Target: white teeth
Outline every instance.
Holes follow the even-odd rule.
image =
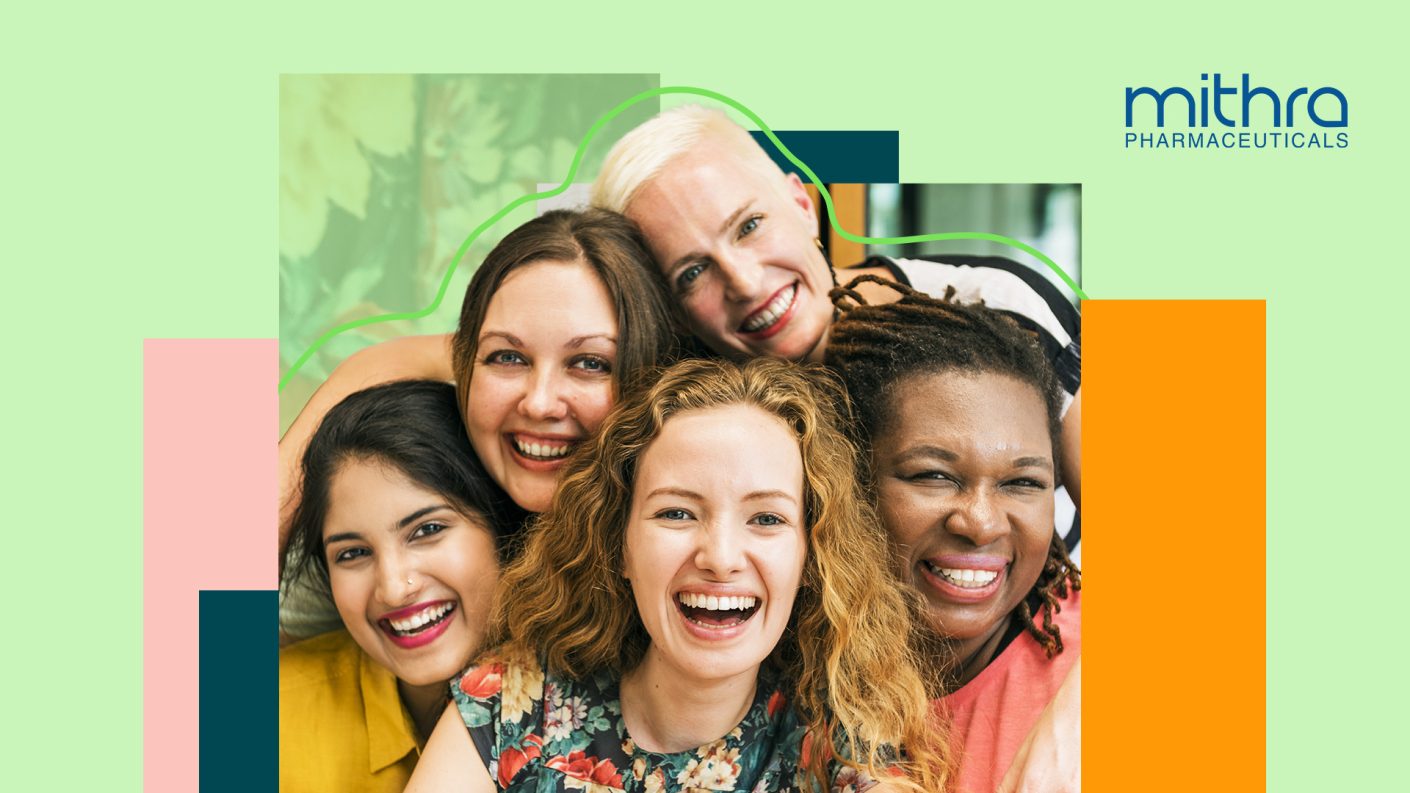
[[[754,607],[758,600],[753,596],[718,596],[683,592],[678,594],[679,601],[687,607],[704,609],[714,611],[746,610]]]
[[[756,332],[767,328],[773,325],[792,303],[797,288],[795,284],[781,292],[760,312],[747,319],[744,324],[744,331],[749,332]]]
[[[545,443],[527,442],[515,437],[513,441],[516,448],[519,452],[527,456],[548,459],[561,457],[565,455],[573,448],[574,444],[570,442],[566,442],[561,445],[553,445]]]
[[[430,607],[408,618],[388,621],[394,630],[402,633],[411,632],[432,622],[438,620],[453,608],[453,603],[446,602],[439,605]]]
[[[981,588],[993,582],[998,576],[998,571],[970,569],[948,568],[940,568],[927,563],[931,570],[942,576],[951,583],[966,588]]]

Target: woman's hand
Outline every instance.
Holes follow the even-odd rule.
[[[1062,685],[1021,746],[999,788],[999,793],[1074,793],[1080,790],[1081,762],[1081,661],[1080,656],[1070,670]]]
[[[496,787],[476,749],[456,706],[452,701],[447,707],[432,733],[406,788],[406,793],[438,793],[451,790],[473,793],[495,793]]]
[[[405,337],[387,341],[359,351],[338,366],[313,395],[279,442],[280,488],[280,510],[278,543],[281,565],[294,511],[298,505],[301,482],[300,463],[306,446],[327,412],[352,393],[379,384],[404,379],[429,379],[449,381],[453,379],[451,363],[451,335],[442,335]]]

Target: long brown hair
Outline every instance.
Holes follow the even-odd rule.
[[[832,751],[810,751],[805,759],[809,772],[826,788],[826,765],[830,756],[879,778],[893,762],[885,747],[904,746],[903,778],[925,792],[942,788],[950,768],[943,730],[931,715],[928,687],[912,645],[918,619],[908,591],[890,575],[887,541],[858,481],[857,450],[842,429],[848,406],[840,385],[822,369],[762,358],[742,364],[709,360],[685,361],[666,370],[655,384],[632,393],[610,413],[597,437],[583,446],[568,463],[551,507],[533,526],[521,557],[502,575],[486,641],[505,658],[533,664],[541,660],[558,673],[578,679],[605,669],[621,675],[641,662],[650,643],[622,571],[625,534],[637,464],[670,417],[687,411],[741,404],[757,407],[779,418],[796,434],[804,468],[804,505],[808,554],[791,621],[769,661],[793,688],[791,700],[817,748],[818,736],[829,736]]]
[[[541,261],[581,262],[589,266],[605,286],[614,304],[618,329],[618,356],[612,374],[616,394],[622,394],[648,370],[673,358],[679,342],[668,298],[636,223],[617,213],[600,209],[581,210],[553,210],[527,222],[508,234],[486,257],[473,276],[465,294],[457,330],[452,338],[452,363],[460,404],[464,408],[477,353],[479,333],[492,298],[508,275],[520,267]]]

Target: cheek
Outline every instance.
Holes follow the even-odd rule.
[[[795,600],[808,562],[808,554],[807,539],[800,529],[793,537],[793,541],[785,547],[781,544],[775,547],[763,549],[759,557],[770,565],[767,573],[772,597],[776,600],[787,599],[790,603]]]
[[[590,436],[596,434],[614,404],[614,387],[611,381],[605,380],[585,386],[575,397],[574,412],[584,431]]]
[[[371,587],[366,577],[353,572],[330,569],[329,580],[333,601],[338,612],[347,627],[353,628],[366,620],[367,607],[372,598]]]
[[[497,435],[512,405],[511,387],[493,372],[477,370],[473,371],[467,395],[467,403],[463,412],[469,434],[473,441],[477,436],[486,437]]]
[[[693,331],[702,336],[701,331],[722,326],[726,318],[722,297],[708,284],[701,284],[696,287],[682,305],[682,309]]]
[[[911,553],[927,535],[931,522],[928,514],[932,510],[926,510],[917,498],[901,493],[888,492],[884,489],[879,495],[879,510],[883,523],[893,543],[898,546],[902,546],[906,553]]]
[[[453,547],[438,548],[429,558],[427,571],[452,589],[461,601],[468,615],[483,621],[487,614],[500,571],[493,539],[488,531],[476,529],[465,532],[465,536]]]
[[[1052,510],[1046,510],[1029,517],[1020,527],[1022,545],[1025,555],[1025,566],[1034,570],[1033,574],[1035,581],[1044,566],[1054,540],[1054,533],[1050,528],[1053,524]]]

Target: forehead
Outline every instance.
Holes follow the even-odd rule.
[[[1011,376],[1001,374],[949,371],[915,375],[901,380],[891,388],[886,425],[874,440],[877,453],[883,453],[920,442],[935,442],[955,451],[1014,451],[1051,456],[1052,452],[1045,402],[1036,388]]]
[[[803,475],[802,460],[798,440],[783,420],[757,407],[746,405],[732,405],[722,407],[693,410],[671,416],[642,456],[637,475],[637,492],[646,492],[656,487],[675,485],[698,491],[738,494],[760,490],[781,490],[801,499]]]
[[[483,321],[482,330],[510,331],[521,337],[526,330],[565,331],[574,336],[592,334],[616,335],[616,308],[607,287],[590,266],[583,262],[538,261],[517,268],[506,275],[491,298]]]
[[[687,150],[664,165],[654,179],[647,183],[662,182],[677,186],[687,186],[700,183],[727,183],[736,187],[757,190],[781,190],[782,173],[765,152],[741,130],[739,136],[708,131]]]
[[[639,223],[650,223],[661,211],[663,205],[673,205],[684,219],[716,223],[748,201],[786,196],[783,174],[752,141],[734,141],[711,134],[696,143],[691,149],[667,162],[655,176],[643,184],[627,208],[626,214]]]
[[[397,468],[379,460],[356,458],[343,462],[334,473],[329,486],[329,503],[323,531],[324,536],[339,532],[354,531],[370,532],[391,527],[404,516],[430,505],[448,502],[443,496],[413,481]]]

